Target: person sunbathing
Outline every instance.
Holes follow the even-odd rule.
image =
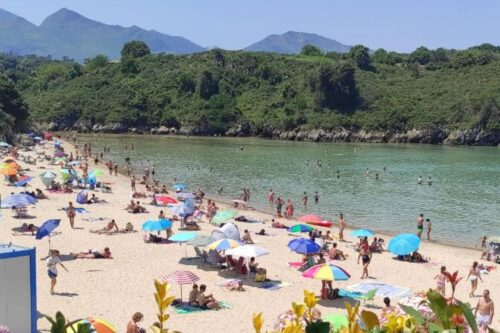
[[[115,232],[119,232],[119,229],[114,219],[112,219],[107,225],[107,226],[102,229],[96,230],[90,230],[91,233],[96,233],[100,234],[107,233]],[[116,229],[115,231],[111,231],[114,229]]]
[[[162,185],[160,193],[161,192],[163,194],[168,194],[168,189],[167,191],[166,185]]]
[[[134,209],[136,204],[135,203],[133,200],[131,200],[129,205],[126,206],[125,210],[132,210]]]
[[[227,284],[226,288],[230,291],[245,291],[245,289],[243,287],[243,282],[240,280],[236,281],[233,281]]]
[[[95,194],[92,194],[91,198],[87,201],[88,204],[95,203],[106,203],[107,201],[103,199],[99,199]]]
[[[241,237],[241,241],[245,243],[246,244],[254,244],[254,241],[252,239],[250,234],[248,230],[246,230],[248,229],[244,230],[244,234],[242,238]]]
[[[133,214],[142,213],[147,213],[147,211],[144,207],[140,205],[139,201],[137,201],[135,206],[133,210],[132,211]]]
[[[378,237],[374,237],[374,238],[371,244],[370,245],[370,251],[373,252],[382,252],[383,250],[383,244],[376,238]]]
[[[283,228],[283,229],[287,228],[284,224],[277,222],[273,219],[272,220],[272,225],[270,225],[274,228]]]
[[[97,250],[90,250],[83,252],[82,252],[75,254],[69,254],[75,257],[77,259],[112,259],[112,255],[109,248],[107,246],[102,252]]]
[[[220,305],[218,301],[214,298],[212,294],[206,295],[205,294],[206,289],[206,285],[202,284],[201,286],[200,284],[200,292],[197,299],[197,302],[202,309],[220,309]]]
[[[346,260],[346,254],[345,256],[342,250],[337,249],[337,243],[333,242],[332,247],[329,251],[329,258],[332,260]]]
[[[147,197],[146,193],[142,192],[140,192],[136,191],[132,193],[132,197],[135,198],[145,198]]]
[[[195,306],[199,306],[198,302],[197,302],[200,292],[196,283],[194,283],[192,287],[192,289],[189,294],[189,298],[188,303],[192,306],[197,307]]]
[[[43,190],[37,189],[36,190],[36,198],[39,199],[47,199],[47,196],[41,191]]]

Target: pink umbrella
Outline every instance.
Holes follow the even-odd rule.
[[[162,277],[162,280],[170,283],[175,284],[181,285],[181,302],[182,300],[182,285],[187,284],[191,284],[199,280],[198,276],[192,272],[188,271],[174,271]]]
[[[171,204],[175,204],[178,202],[175,199],[167,196],[155,196],[156,200],[164,205]]]

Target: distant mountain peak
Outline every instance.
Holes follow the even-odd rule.
[[[262,40],[247,47],[245,50],[250,51],[255,51],[272,52],[288,54],[300,53],[301,48],[308,44],[316,46],[324,51],[347,52],[351,47],[337,41],[314,33],[310,33],[293,31],[288,31],[282,34],[272,34]]]
[[[40,29],[54,24],[58,25],[59,24],[66,24],[80,22],[84,21],[87,22],[94,22],[99,23],[87,18],[80,14],[76,12],[66,8],[61,8],[61,9],[52,14],[45,18],[45,19],[40,26]]]

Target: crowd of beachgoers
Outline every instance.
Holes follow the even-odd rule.
[[[252,312],[263,312],[277,319],[268,328],[279,329],[294,314],[287,310],[291,302],[300,298],[304,289],[316,291],[319,302],[313,315],[319,318],[334,316],[338,320],[344,316],[344,302],[366,301],[377,313],[381,322],[387,322],[390,315],[403,312],[397,304],[413,305],[423,313],[431,313],[421,302],[430,287],[447,297],[456,297],[470,303],[481,327],[500,328],[498,317],[494,315],[494,304],[499,302],[500,279],[496,276],[500,249],[500,240],[489,234],[478,241],[478,249],[463,249],[429,242],[433,226],[431,219],[415,211],[415,229],[396,236],[377,234],[374,230],[350,228],[349,216],[342,214],[327,218],[314,214],[314,206],[322,199],[317,191],[310,200],[307,192],[300,192],[300,206],[307,207],[308,215],[300,215],[293,202],[270,189],[266,198],[255,198],[246,186],[240,196],[229,202],[214,201],[202,188],[190,188],[188,183],[176,178],[166,183],[157,178],[155,164],[137,171],[128,157],[122,165],[110,159],[109,148],[78,140],[76,135],[65,137],[33,137],[33,145],[21,147],[4,146],[2,150],[4,185],[1,189],[2,220],[0,224],[0,242],[38,248],[37,279],[39,312],[53,315],[59,309],[69,318],[102,317],[113,323],[116,330],[131,333],[143,332],[156,322],[155,305],[152,295],[154,279],[168,281],[172,286],[171,293],[177,295],[168,325],[184,332],[199,332],[209,327],[216,333],[233,326],[232,332],[250,332]],[[275,213],[269,214],[252,209],[255,200],[265,200]],[[467,280],[455,285],[454,271]],[[420,175],[416,183],[432,185],[431,176],[425,182]],[[50,324],[41,317],[38,327],[47,328]],[[186,296],[182,296],[182,285],[188,285]],[[371,170],[360,171],[369,177]],[[130,144],[127,149],[139,149]]]

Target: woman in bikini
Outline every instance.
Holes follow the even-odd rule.
[[[371,278],[370,277],[368,273],[368,267],[370,263],[371,259],[371,253],[369,252],[369,248],[368,244],[363,243],[363,245],[361,246],[357,262],[359,265],[359,261],[360,257],[362,259],[363,267],[363,273],[361,279],[367,278]]]
[[[68,216],[71,228],[74,229],[74,222],[75,216],[76,214],[75,209],[72,202],[69,202],[69,205],[67,209],[67,216]]]
[[[468,277],[467,279],[471,281],[471,290],[469,294],[469,297],[474,297],[474,291],[477,289],[478,285],[478,280],[482,280],[480,273],[479,267],[478,266],[478,262],[474,261],[471,268],[470,268]]]

